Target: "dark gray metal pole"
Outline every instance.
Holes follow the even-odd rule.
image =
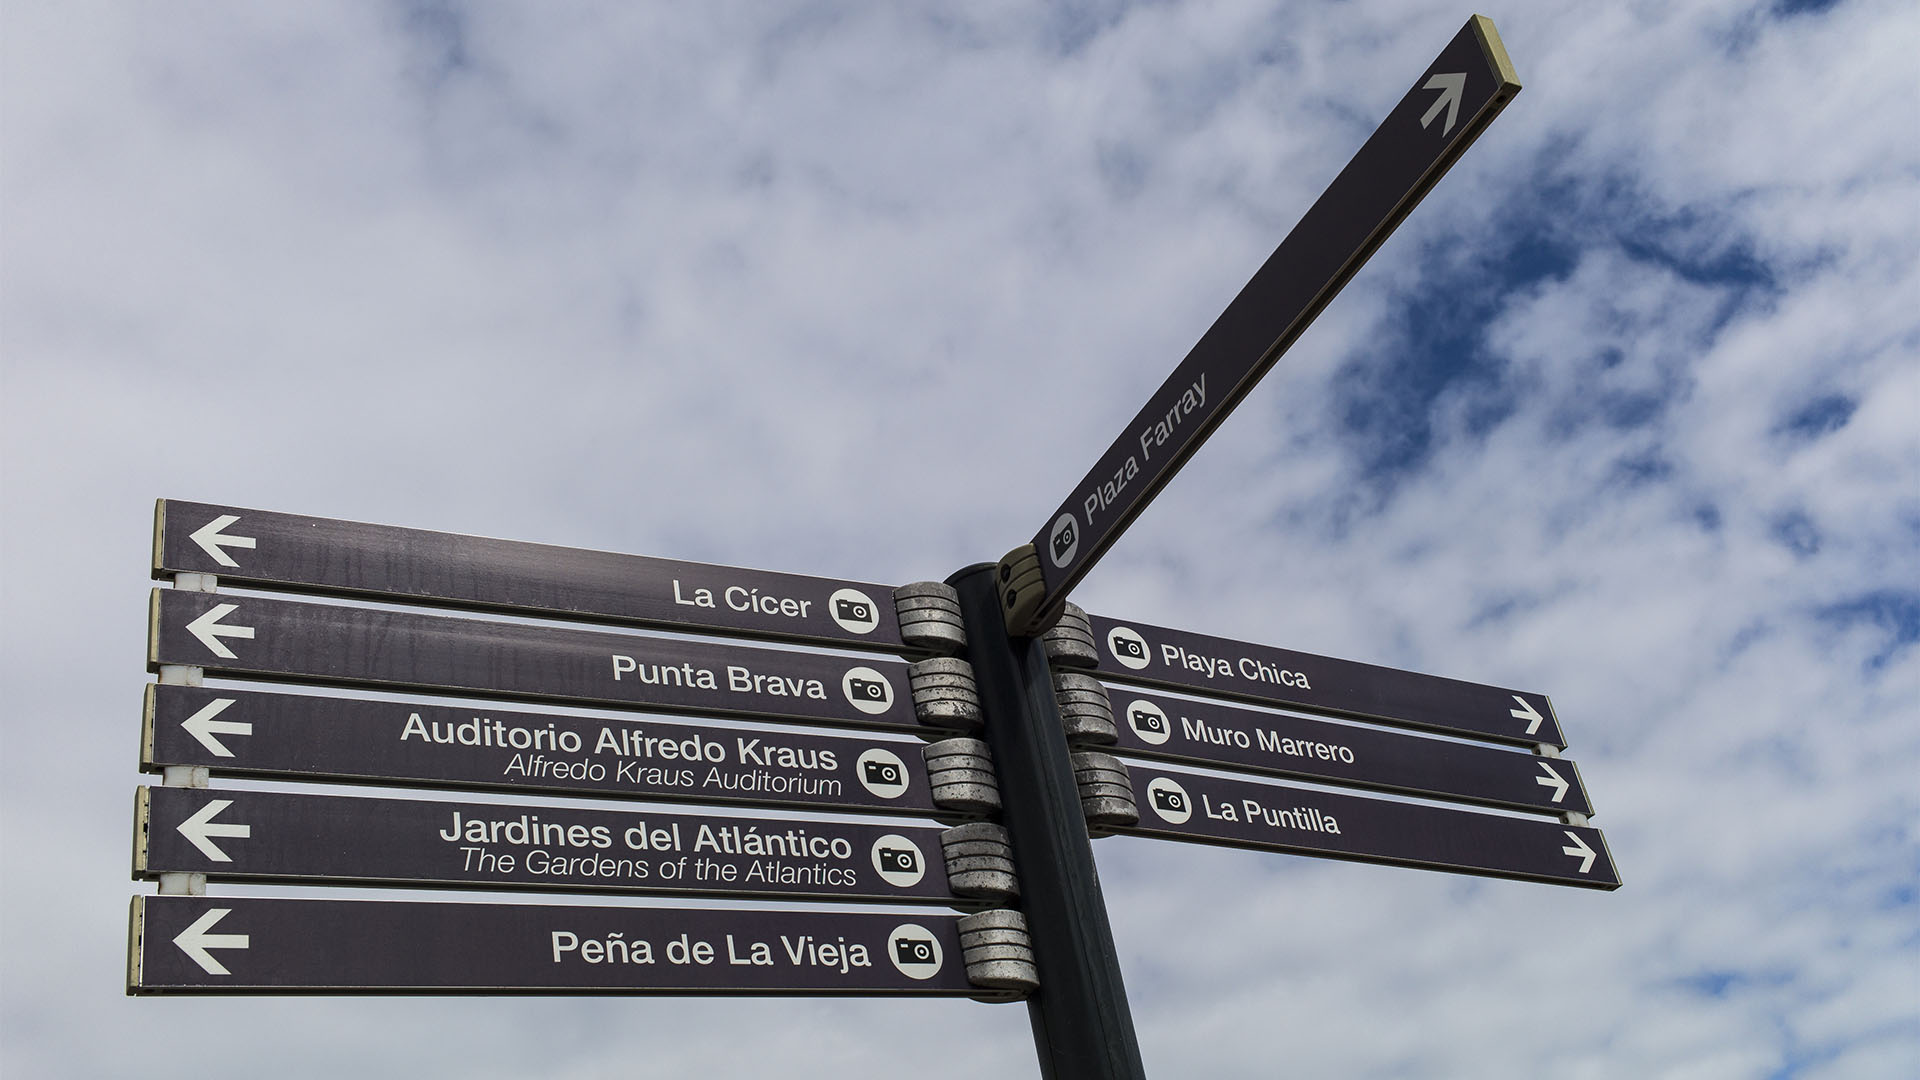
[[[1144,1080],[1144,1071],[1043,645],[1036,639],[1010,638],[1005,629],[993,564],[976,564],[947,579],[959,592],[968,636],[967,657],[973,668],[986,719],[985,736],[993,755],[1025,913],[1041,985],[1027,1005],[1044,1077],[1054,1080]]]

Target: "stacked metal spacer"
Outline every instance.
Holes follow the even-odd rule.
[[[1083,808],[1090,830],[1096,831],[1103,828],[1135,825],[1140,820],[1128,770],[1120,760],[1106,753],[1087,751],[1073,753],[1071,757]]]
[[[1106,687],[1092,676],[1076,672],[1056,672],[1052,676],[1058,708],[1067,742],[1071,747],[1108,746],[1118,741],[1118,735],[1112,706]]]
[[[920,723],[931,728],[959,731],[976,731],[984,721],[973,670],[966,660],[949,657],[935,657],[910,664],[908,670],[915,714]]]
[[[895,588],[893,595],[902,640],[909,646],[943,654],[958,653],[965,648],[967,640],[957,591],[951,586],[938,582],[917,582]]]
[[[1064,609],[1059,621],[1042,635],[1042,642],[1050,666],[1091,669],[1097,667],[1099,661],[1096,642],[1089,619],[1084,609],[1069,601],[1064,603]]]
[[[968,978],[975,986],[1017,994],[1032,993],[1039,985],[1026,919],[1018,910],[992,909],[958,919],[959,937]],[[997,1000],[996,996],[982,995],[980,1000]]]
[[[932,797],[937,806],[972,816],[983,816],[997,813],[1001,807],[1000,794],[987,743],[979,739],[962,737],[943,740],[928,744],[923,750]]]
[[[1019,891],[1008,833],[1003,825],[979,820],[947,829],[941,839],[950,889],[958,895],[1004,903],[1018,897]]]

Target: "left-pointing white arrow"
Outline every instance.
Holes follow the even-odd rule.
[[[1543,761],[1538,763],[1547,775],[1535,778],[1537,784],[1554,789],[1551,801],[1557,803],[1563,800],[1571,785],[1547,763]]]
[[[251,639],[255,636],[254,628],[245,626],[221,625],[220,620],[237,609],[237,605],[228,603],[216,605],[188,624],[186,629],[217,656],[226,659],[235,659],[237,655],[218,639],[224,637]]]
[[[232,800],[211,800],[204,807],[177,826],[177,830],[209,859],[216,862],[232,862],[231,857],[210,841],[212,837],[250,838],[250,826],[245,824],[215,823],[211,820],[232,804]]]
[[[1572,841],[1572,846],[1562,847],[1563,854],[1583,859],[1578,871],[1583,874],[1588,873],[1595,859],[1597,852],[1584,843],[1578,835],[1570,830],[1563,830],[1564,834]]]
[[[226,721],[214,719],[229,707],[236,703],[236,699],[216,699],[182,722],[182,727],[215,756],[230,758],[235,754],[214,736],[222,734],[231,735],[252,735],[251,722]]]
[[[226,552],[225,548],[254,549],[257,545],[257,538],[223,534],[222,529],[239,521],[237,515],[222,515],[190,534],[190,538],[216,561],[224,567],[237,568],[239,564]]]
[[[1513,698],[1522,708],[1510,710],[1510,714],[1513,718],[1530,721],[1525,733],[1531,735],[1536,734],[1544,717],[1529,702],[1516,693]]]
[[[183,951],[210,975],[230,975],[230,971],[207,950],[213,949],[244,949],[250,947],[249,935],[227,934],[212,934],[207,932],[230,913],[231,909],[213,908],[207,912],[173,939],[173,943]]]
[[[1458,109],[1464,94],[1466,73],[1435,74],[1423,85],[1423,89],[1441,91],[1440,97],[1434,101],[1421,120],[1423,129],[1428,127],[1444,107],[1447,115],[1443,129],[1443,137],[1450,133],[1456,121]]]

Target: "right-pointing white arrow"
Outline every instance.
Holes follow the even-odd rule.
[[[217,739],[215,735],[251,735],[252,727],[251,722],[225,721],[214,719],[226,709],[236,703],[236,699],[216,699],[182,722],[182,727],[215,756],[230,758],[234,756],[233,752]]]
[[[1551,801],[1558,803],[1563,799],[1571,785],[1547,763],[1543,761],[1538,763],[1547,775],[1534,778],[1537,784],[1554,789]]]
[[[223,534],[221,530],[239,520],[237,515],[221,515],[190,534],[190,538],[216,561],[224,567],[235,568],[239,565],[224,549],[228,547],[253,550],[257,545],[257,538]]]
[[[1530,721],[1525,733],[1531,735],[1537,733],[1540,725],[1544,718],[1532,705],[1516,693],[1513,698],[1522,708],[1510,710],[1510,714],[1513,718]]]
[[[1446,119],[1443,128],[1443,137],[1450,133],[1456,121],[1460,103],[1463,98],[1466,80],[1466,72],[1434,74],[1423,86],[1423,90],[1441,90],[1440,95],[1425,113],[1421,121],[1423,129],[1428,127],[1444,108],[1446,112]]]
[[[211,842],[211,837],[250,838],[250,826],[245,824],[213,823],[212,819],[232,804],[231,800],[217,799],[210,801],[201,809],[177,826],[177,830],[209,859],[216,862],[232,862],[231,858],[221,849]]]
[[[188,624],[186,629],[217,656],[226,659],[236,659],[236,654],[220,641],[221,637],[248,639],[254,638],[255,632],[253,627],[220,625],[220,620],[237,609],[237,605],[228,603],[216,605]]]
[[[213,908],[207,912],[173,939],[173,943],[183,951],[210,975],[230,975],[230,971],[207,950],[213,949],[244,949],[249,947],[249,935],[206,933],[230,913],[231,909]]]
[[[1595,850],[1586,845],[1577,834],[1570,830],[1563,830],[1564,834],[1572,841],[1572,846],[1562,847],[1563,854],[1583,859],[1578,871],[1583,874],[1588,873],[1597,854]]]

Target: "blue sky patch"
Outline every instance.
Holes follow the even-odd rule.
[[[1821,621],[1839,630],[1867,625],[1884,631],[1888,637],[1884,647],[1868,661],[1869,669],[1879,669],[1897,653],[1920,639],[1920,591],[1880,589],[1823,608],[1816,613]]]

